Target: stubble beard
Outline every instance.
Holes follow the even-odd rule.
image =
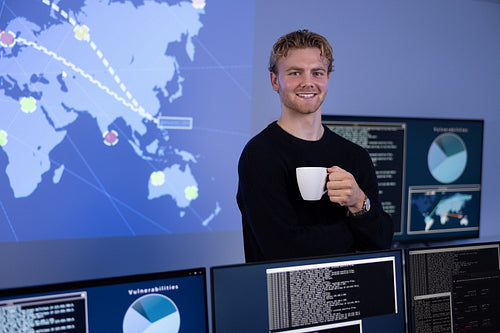
[[[304,101],[300,101],[300,97],[296,96],[296,98],[290,98],[287,96],[282,96],[281,99],[284,108],[288,110],[292,113],[304,115],[309,115],[320,111],[323,103],[325,99],[326,95],[322,95],[324,96],[318,97],[320,99],[315,103],[311,105],[300,105],[302,104],[306,104],[302,102]]]

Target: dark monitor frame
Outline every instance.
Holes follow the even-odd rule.
[[[397,274],[400,273],[400,281],[395,281],[401,285],[395,287],[402,293],[397,295],[398,299],[398,313],[404,317],[403,324],[405,332],[406,330],[406,317],[407,313],[406,308],[405,285],[404,258],[404,254],[402,249],[389,249],[391,250],[371,251],[352,253],[336,254],[332,255],[315,257],[309,257],[293,259],[274,260],[262,262],[255,262],[243,264],[239,264],[210,267],[210,281],[211,301],[212,319],[211,328],[213,333],[217,333],[217,317],[218,315],[215,302],[216,294],[214,288],[214,270],[235,268],[235,269],[258,266],[263,266],[262,269],[266,275],[266,270],[270,269],[293,266],[312,265],[333,262],[338,262],[355,260],[367,257],[375,258],[380,257],[388,257],[392,254],[397,255],[400,261],[400,266],[395,268],[395,278],[398,278]],[[242,288],[246,287],[242,284]],[[362,318],[357,321],[362,321]]]
[[[466,251],[481,247],[497,247],[498,259],[498,267],[499,269],[498,273],[500,276],[500,241],[498,242],[490,242],[464,243],[452,245],[408,248],[404,249],[405,275],[406,289],[407,331],[410,333],[414,332],[413,330],[414,324],[413,313],[414,309],[412,301],[412,285],[413,281],[411,269],[412,269],[410,260],[411,252],[419,252],[423,251],[428,252],[432,251],[441,252],[448,252],[456,249]]]
[[[203,279],[203,293],[205,312],[204,321],[205,331],[209,333],[209,327],[208,316],[209,310],[207,290],[207,271],[205,267],[198,267],[196,268],[140,274],[93,279],[64,282],[49,284],[4,289],[0,289],[0,305],[8,300],[22,299],[28,297],[39,297],[50,296],[69,293],[73,294],[90,290],[93,288],[110,287],[135,283],[146,283],[150,282],[195,276],[201,276]],[[88,329],[92,329],[89,323],[92,319],[87,318]],[[161,289],[158,293],[165,293]],[[87,299],[85,303],[91,303]],[[86,304],[87,308],[90,305]]]
[[[479,238],[480,226],[480,216],[484,130],[484,120],[480,119],[424,118],[410,117],[336,115],[322,115],[322,123],[328,127],[336,123],[341,123],[350,128],[379,127],[383,130],[391,129],[395,134],[389,134],[402,142],[403,147],[398,147],[394,154],[394,161],[389,162],[396,166],[396,177],[401,177],[395,181],[401,189],[400,193],[389,186],[383,187],[381,182],[389,182],[394,179],[379,179],[379,192],[386,191],[388,206],[395,225],[394,244],[427,243],[437,241]],[[434,218],[434,230],[426,230],[415,222],[412,224],[409,215],[412,210],[412,204],[410,200],[410,193],[416,197],[421,194],[422,198],[428,193],[436,193],[441,196],[447,193],[459,193],[459,190],[471,195],[474,213],[478,221],[472,221],[471,227],[448,229],[440,226],[440,221]],[[464,142],[467,153],[467,162],[461,175],[453,181],[448,183],[440,183],[431,173],[428,163],[428,153],[431,146],[438,137],[444,134],[455,134],[460,138],[465,135],[472,142]],[[380,163],[384,168],[384,155],[379,160],[375,160],[374,164]],[[395,163],[395,159],[402,159],[400,164]],[[412,157],[423,157],[418,160]],[[472,149],[466,146],[472,144]],[[413,209],[416,215],[417,210]]]

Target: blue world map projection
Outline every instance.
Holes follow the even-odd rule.
[[[464,191],[463,193],[459,192],[452,192],[448,193],[434,190],[418,193],[413,193],[411,197],[411,204],[414,209],[410,210],[411,220],[408,233],[426,233],[444,231],[474,230],[479,228],[478,214],[477,207],[479,207],[479,191],[475,190]]]
[[[89,0],[85,1],[9,0],[0,3],[0,241],[15,241],[141,235],[234,230],[240,228],[239,215],[235,206],[236,167],[239,154],[249,135],[253,10],[252,2],[233,4],[229,1],[157,1],[151,0],[111,1]]]

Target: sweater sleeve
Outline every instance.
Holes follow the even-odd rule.
[[[359,164],[358,176],[357,178],[358,184],[370,200],[371,206],[368,212],[359,216],[351,216],[349,224],[353,232],[355,243],[355,249],[359,251],[388,249],[391,245],[394,227],[392,219],[383,209],[379,198],[377,178],[373,164],[367,152],[363,150],[358,158]]]

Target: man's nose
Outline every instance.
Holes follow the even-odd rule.
[[[313,86],[312,81],[312,75],[308,74],[304,74],[306,75],[303,75],[303,79],[301,83],[301,86],[304,87],[311,87]]]

